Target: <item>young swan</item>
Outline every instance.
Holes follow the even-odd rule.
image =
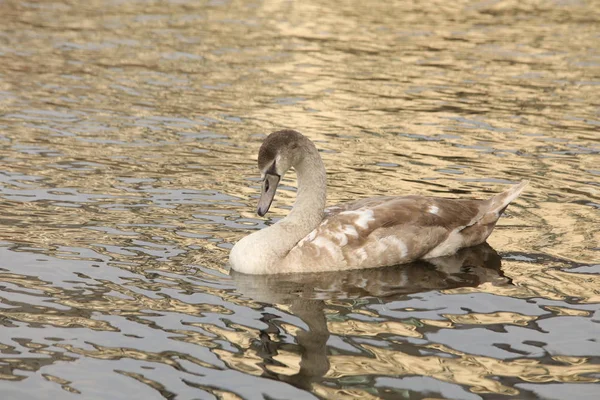
[[[231,269],[248,274],[268,274],[331,271],[379,267],[407,263],[420,259],[433,258],[453,254],[462,248],[483,243],[491,233],[498,219],[509,203],[519,196],[527,183],[526,180],[487,200],[450,199],[419,196],[374,197],[341,204],[325,209],[326,197],[326,171],[316,146],[307,138],[295,130],[283,130],[269,134],[259,150],[258,165],[263,182],[257,213],[263,217],[269,209],[281,177],[293,166],[299,181],[296,201],[289,215],[275,224],[245,237],[235,244],[230,253]]]

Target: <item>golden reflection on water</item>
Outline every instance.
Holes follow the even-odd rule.
[[[453,382],[468,386],[473,393],[494,393],[510,395],[518,395],[518,390],[506,386],[492,379],[487,378],[492,370],[494,376],[506,376],[517,377],[527,382],[598,382],[593,378],[588,378],[581,375],[598,373],[600,369],[597,365],[563,366],[557,366],[539,365],[535,360],[518,360],[510,362],[504,362],[491,358],[472,356],[467,356],[454,359],[443,357],[417,357],[397,351],[391,351],[367,345],[363,346],[374,355],[374,359],[370,358],[331,356],[330,361],[332,367],[328,373],[328,377],[339,378],[349,375],[365,374],[380,375],[408,375],[431,376],[442,381]]]
[[[593,2],[441,2],[278,1],[78,2],[23,2],[12,0],[0,3],[0,319],[0,390],[16,398],[34,396],[38,386],[59,397],[62,391],[93,397],[99,387],[107,387],[104,395],[116,399],[134,391],[144,398],[206,395],[235,399],[254,395],[248,388],[260,387],[271,397],[301,398],[308,391],[323,398],[469,397],[478,394],[566,398],[569,391],[592,391],[593,385],[560,391],[537,383],[598,382],[598,252],[600,247],[599,136],[600,17]],[[503,257],[487,249],[454,263],[295,278],[229,278],[225,264],[230,244],[266,223],[254,215],[257,188],[256,154],[264,134],[283,127],[299,129],[316,141],[329,172],[330,203],[375,195],[413,193],[444,196],[486,197],[512,182],[532,180],[524,195],[510,207],[489,242]],[[294,190],[284,185],[273,208],[273,219],[285,215],[293,203]],[[435,381],[409,381],[415,377],[432,377]],[[293,176],[283,182],[293,187]]]

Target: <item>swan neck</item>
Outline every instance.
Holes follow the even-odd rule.
[[[305,235],[309,233],[322,221],[326,202],[326,193],[327,189],[326,178],[326,172],[321,158],[314,146],[294,167],[296,171],[298,185],[296,201],[290,213],[286,219],[297,220],[306,226],[307,231]]]
[[[236,244],[230,254],[230,260],[235,269],[240,272],[253,274],[277,272],[278,265],[295,246],[321,223],[324,217],[324,211],[326,200],[326,172],[321,158],[315,146],[310,141],[293,165],[297,175],[298,187],[296,200],[291,212],[276,224],[245,237]]]

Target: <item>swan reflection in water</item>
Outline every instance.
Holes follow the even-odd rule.
[[[253,349],[264,361],[261,367],[264,371],[263,376],[292,384],[297,387],[308,390],[326,374],[330,367],[327,352],[327,342],[330,336],[325,310],[327,300],[357,299],[370,297],[381,304],[400,299],[406,294],[463,287],[474,287],[486,282],[498,285],[511,284],[510,280],[502,275],[501,258],[492,247],[485,243],[478,246],[463,249],[453,255],[402,265],[373,269],[307,274],[261,275],[247,275],[231,271],[232,278],[241,294],[257,302],[287,306],[292,314],[300,318],[308,326],[308,330],[297,329],[296,344],[285,343],[282,336],[290,334],[282,330],[278,324],[279,316],[265,312],[261,320],[269,326],[260,333],[260,342],[254,342]],[[291,375],[273,372],[277,366],[286,367],[275,359],[279,351],[298,353],[301,359],[299,372]],[[395,334],[382,329],[382,333]]]

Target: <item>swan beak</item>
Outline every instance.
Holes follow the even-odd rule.
[[[258,204],[257,214],[262,217],[267,213],[270,207],[276,192],[278,184],[280,180],[280,176],[278,175],[266,174],[262,187],[261,194]]]

